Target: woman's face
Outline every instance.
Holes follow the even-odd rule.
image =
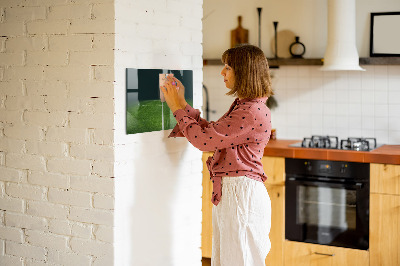
[[[221,75],[223,76],[225,85],[227,88],[232,89],[234,88],[235,81],[235,77],[233,69],[228,65],[226,63],[223,69],[222,68]]]

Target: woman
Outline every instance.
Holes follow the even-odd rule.
[[[261,162],[264,149],[269,140],[271,127],[270,111],[266,105],[266,99],[272,94],[268,64],[265,56],[259,48],[251,45],[244,45],[226,50],[222,56],[222,61],[225,65],[221,72],[225,85],[229,90],[228,95],[232,95],[237,97],[228,111],[217,122],[208,122],[200,117],[200,111],[194,109],[185,102],[184,95],[184,88],[179,80],[172,78],[162,88],[166,101],[178,123],[169,137],[185,136],[193,146],[203,151],[214,151],[214,155],[208,159],[207,164],[213,184],[213,193],[212,197],[213,207],[213,238],[212,265],[232,266],[237,265],[265,265],[265,259],[270,249],[269,235],[271,219],[271,203],[266,189],[263,183],[266,179]]]

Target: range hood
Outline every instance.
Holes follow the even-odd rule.
[[[366,71],[359,66],[359,57],[356,46],[356,23],[355,19],[356,9],[355,10],[356,5],[355,0],[328,0],[328,42],[324,57],[323,65],[319,70],[326,71],[334,71],[347,70]]]

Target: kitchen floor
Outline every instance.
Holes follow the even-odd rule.
[[[204,258],[203,256],[202,261],[202,266],[211,266],[211,259],[209,258]]]

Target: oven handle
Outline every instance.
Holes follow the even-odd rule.
[[[345,187],[357,189],[361,189],[363,187],[363,183],[362,182],[358,182],[354,183],[355,182],[350,183],[342,182],[323,181],[319,180],[314,181],[304,180],[303,178],[289,177],[288,176],[287,181],[288,181],[300,183],[306,185],[320,185],[318,184],[325,185],[330,185],[330,184],[343,186]]]

